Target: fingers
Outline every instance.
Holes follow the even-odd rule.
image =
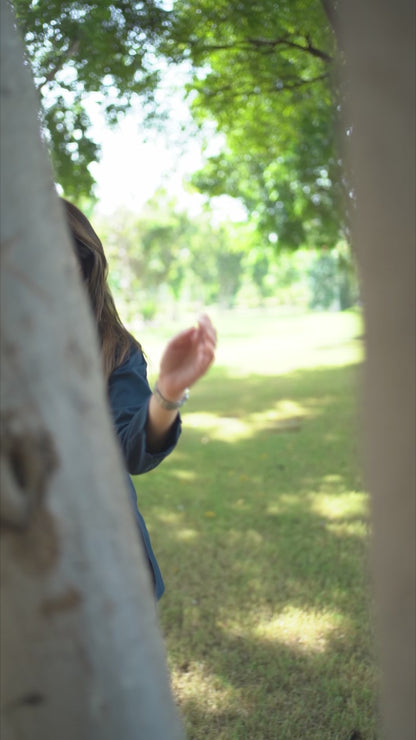
[[[211,324],[211,329],[205,331],[200,337],[198,344],[198,362],[200,373],[200,375],[204,374],[212,363],[215,357],[216,341],[216,333]]]
[[[200,377],[206,372],[213,362],[215,357],[215,348],[211,343],[210,345],[206,344],[203,348],[200,354]]]
[[[161,360],[161,372],[168,372],[179,371],[184,372],[186,368],[194,377],[193,382],[203,375],[214,360],[217,338],[216,332],[208,316],[205,314],[199,318],[198,325],[189,328],[179,333],[169,341],[166,347]]]
[[[198,335],[198,329],[195,327],[191,327],[182,331],[176,335],[169,341],[167,346],[177,347],[178,348],[183,345],[187,345],[191,342],[196,340],[195,339]]]
[[[203,336],[207,337],[214,346],[215,348],[217,341],[217,333],[210,319],[207,314],[201,314],[198,320],[198,328],[200,332]]]
[[[198,346],[198,353],[199,363],[201,371],[201,375],[205,373],[208,368],[212,363],[214,359],[217,340],[217,335],[210,319],[206,314],[202,314],[198,320],[198,326],[197,335],[194,339],[195,344]]]
[[[206,314],[202,314],[199,318],[196,326],[191,327],[182,331],[176,335],[170,340],[169,345],[174,346],[178,348],[189,343],[198,344],[207,341],[215,348],[217,341],[217,333],[210,319]]]

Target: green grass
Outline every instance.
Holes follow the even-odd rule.
[[[243,312],[215,316],[219,334],[218,360],[207,377],[194,388],[183,414],[184,430],[178,448],[156,471],[135,480],[140,502],[166,582],[166,593],[160,604],[160,620],[166,643],[174,691],[190,739],[347,740],[354,731],[367,740],[376,736],[374,701],[376,680],[372,649],[368,579],[368,502],[363,487],[359,461],[359,437],[358,384],[362,354],[360,317],[356,314],[281,315],[277,313]],[[151,358],[159,356],[162,341],[172,326],[140,337]]]

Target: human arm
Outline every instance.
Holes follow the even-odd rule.
[[[191,387],[206,373],[214,358],[216,342],[216,332],[208,316],[204,314],[200,318],[197,325],[181,332],[168,343],[161,359],[157,386],[164,399],[173,402],[179,401],[184,395],[187,389]],[[152,452],[157,452],[163,449],[168,434],[178,415],[178,409],[168,410],[160,404],[157,395],[152,394],[149,403],[146,429],[147,435],[147,449]]]
[[[140,350],[133,347],[128,359],[111,374],[109,381],[109,400],[116,432],[121,447],[128,472],[132,475],[138,475],[156,467],[175,447],[181,431],[181,421],[177,410],[169,411],[162,408],[150,389],[147,379],[146,362]],[[169,342],[162,357],[158,384],[161,392],[168,400],[175,401],[182,397],[186,388],[191,386],[206,370],[212,361],[216,338],[211,322],[202,317],[199,326],[180,333]]]

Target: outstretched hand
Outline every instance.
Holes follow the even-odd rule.
[[[179,400],[183,395],[186,389],[190,387],[201,377],[205,374],[214,359],[217,335],[208,315],[204,314],[199,318],[198,325],[183,331],[170,340],[166,347],[161,360],[158,387],[163,396],[172,401]]]

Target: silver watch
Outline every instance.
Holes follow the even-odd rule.
[[[154,388],[153,393],[156,398],[158,402],[164,409],[169,410],[174,410],[178,409],[188,400],[189,396],[189,389],[186,389],[184,394],[180,400],[176,401],[171,401],[165,398],[160,391],[156,383]]]

